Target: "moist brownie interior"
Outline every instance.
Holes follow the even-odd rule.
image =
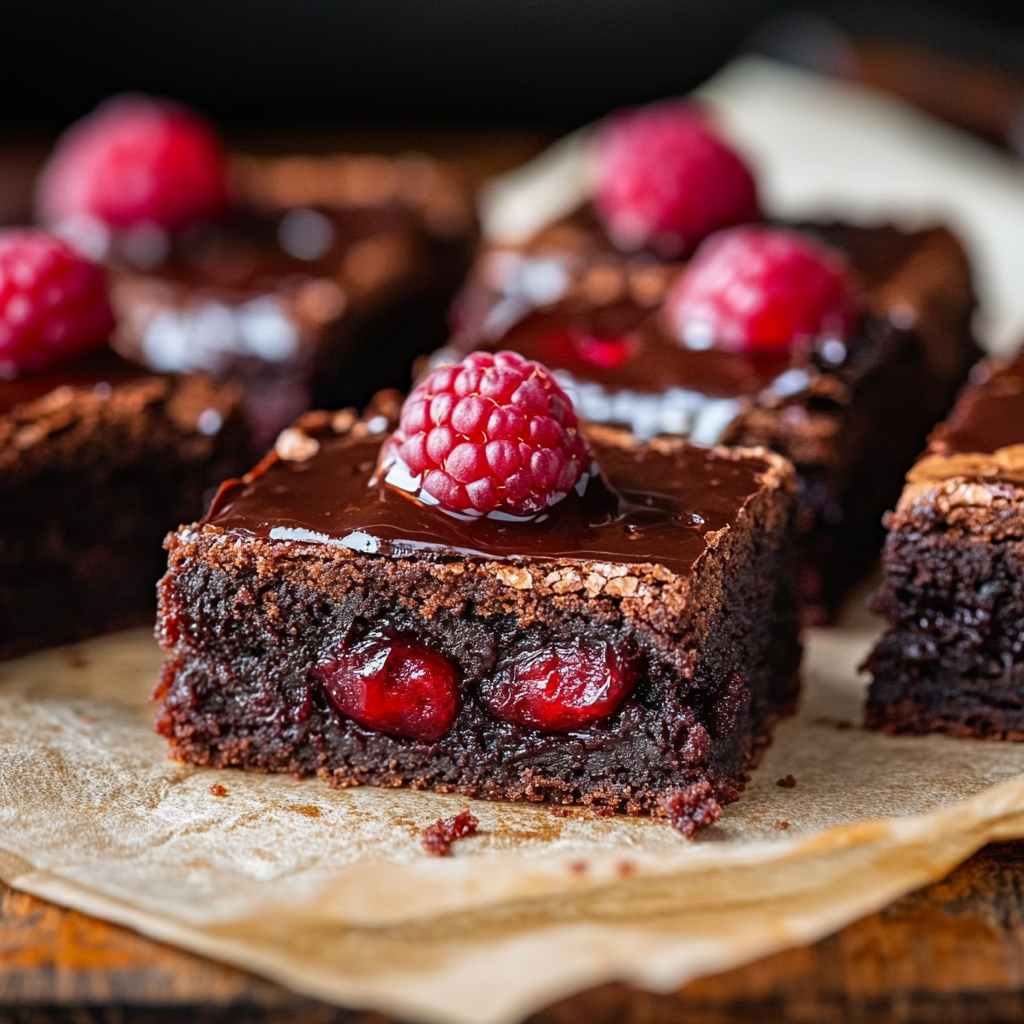
[[[934,431],[925,454],[911,471],[896,510],[887,517],[889,532],[884,555],[885,581],[872,603],[875,610],[886,617],[889,627],[866,663],[873,674],[866,710],[867,725],[893,732],[943,731],[954,735],[1024,740],[1024,356],[1007,365],[980,364],[948,420]]]
[[[205,520],[169,538],[170,566],[160,588],[159,637],[169,656],[161,685],[158,726],[179,759],[193,763],[322,775],[333,785],[409,785],[485,798],[580,803],[611,811],[663,812],[666,793],[698,815],[680,826],[686,831],[714,819],[697,806],[735,799],[769,738],[773,722],[796,702],[799,647],[790,568],[792,469],[770,453],[698,448],[677,440],[638,445],[619,432],[594,430],[593,451],[613,490],[598,479],[552,506],[542,521],[525,524],[478,518],[469,523],[413,501],[386,485],[369,485],[387,420],[382,414],[357,423],[311,414],[254,473],[223,488]],[[395,736],[363,727],[335,711],[316,675],[317,667],[368,632],[418,639],[456,665],[461,676],[461,709],[448,732],[433,743]],[[579,643],[601,644],[643,665],[637,685],[611,717],[568,732],[543,732],[494,717],[480,694],[511,660]]]

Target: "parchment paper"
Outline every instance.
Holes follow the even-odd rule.
[[[507,1023],[578,988],[615,978],[661,990],[828,932],[943,874],[990,839],[1024,835],[1024,745],[876,735],[858,728],[864,683],[854,669],[878,629],[862,612],[844,627],[814,631],[809,638],[802,710],[782,727],[750,787],[697,842],[688,842],[663,822],[631,818],[557,818],[545,808],[472,802],[482,834],[455,844],[450,859],[429,858],[419,843],[421,828],[468,805],[463,799],[402,791],[330,790],[321,781],[186,768],[168,760],[164,743],[151,732],[148,696],[161,655],[146,630],[122,634],[0,665],[0,875],[15,887],[257,971],[314,996],[430,1021]],[[781,789],[776,781],[791,773],[797,786]],[[222,798],[210,793],[216,782],[228,791]]]

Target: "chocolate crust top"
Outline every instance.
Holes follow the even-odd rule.
[[[161,439],[177,446],[191,458],[208,458],[219,444],[218,435],[229,426],[234,432],[240,428],[240,394],[234,385],[213,383],[207,376],[196,374],[177,376],[159,375],[129,363],[109,350],[103,350],[76,363],[44,373],[0,383],[0,468],[8,485],[45,469],[80,467],[84,460],[101,456],[95,442],[98,432],[110,429],[120,441],[103,447],[102,457],[108,465],[130,465]]]
[[[1023,352],[1010,362],[999,363],[987,360],[977,365],[949,417],[932,432],[925,452],[908,473],[906,485],[898,508],[904,509],[926,495],[941,497],[944,504],[952,506],[991,505],[991,484],[1024,484],[1024,356]]]
[[[275,452],[243,479],[224,484],[202,525],[217,530],[275,540],[326,544],[364,554],[435,559],[462,557],[515,563],[564,561],[658,566],[669,575],[686,576],[721,532],[743,519],[747,505],[763,490],[793,491],[793,469],[787,461],[762,449],[705,449],[677,440],[658,440],[639,446],[623,431],[589,428],[592,451],[611,487],[593,478],[582,496],[574,492],[549,509],[546,517],[525,524],[486,518],[465,521],[410,499],[389,486],[372,483],[379,448],[390,422],[383,416],[371,416],[350,428],[353,419],[312,413],[283,435]]]

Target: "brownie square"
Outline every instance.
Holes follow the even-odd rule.
[[[154,375],[105,351],[58,370],[0,382],[0,657],[145,622],[154,614],[156,585],[164,566],[159,543],[168,530],[201,514],[216,482],[245,463],[246,439],[239,396],[232,386],[217,386],[201,375],[177,377]]]
[[[482,798],[588,805],[603,812],[666,813],[687,834],[711,822],[739,793],[769,740],[774,722],[795,705],[800,648],[791,574],[793,471],[786,461],[764,450],[707,449],[676,439],[636,443],[627,433],[592,427],[591,448],[613,490],[593,478],[582,495],[573,491],[534,523],[457,518],[371,480],[390,411],[378,408],[352,426],[353,414],[308,414],[251,474],[225,485],[205,519],[168,538],[169,566],[160,588],[159,639],[169,655],[160,687],[158,727],[178,759],[190,763],[322,776],[332,785],[403,785]],[[364,642],[418,644],[451,665],[458,678],[458,714],[441,737],[424,741],[371,729],[338,712],[323,670]],[[635,685],[613,712],[574,728],[534,729],[498,716],[494,689],[521,662],[585,648],[635,665]]]
[[[624,425],[642,437],[676,434],[704,443],[767,446],[788,458],[797,468],[800,583],[805,619],[810,623],[830,621],[854,580],[874,563],[884,536],[879,519],[898,497],[904,476],[934,424],[947,413],[979,352],[970,327],[975,306],[968,260],[954,236],[942,228],[917,231],[824,224],[798,226],[844,253],[862,294],[863,315],[854,333],[843,341],[831,337],[791,352],[756,355],[684,347],[663,323],[662,300],[684,268],[683,262],[666,262],[647,252],[627,254],[617,250],[589,205],[517,245],[492,245],[482,253],[456,306],[456,335],[440,359],[460,357],[473,348],[510,349],[549,365],[573,396],[582,418]]]
[[[884,582],[873,600],[874,610],[885,617],[889,626],[865,664],[873,676],[866,708],[867,725],[887,731],[919,733],[940,731],[959,736],[1024,740],[1024,361],[1021,355],[1011,363],[980,363],[949,417],[930,437],[927,449],[909,473],[900,501],[886,519],[889,531],[884,550]]]
[[[284,427],[306,408],[365,404],[382,387],[407,387],[412,359],[444,342],[448,306],[469,265],[475,226],[468,191],[454,170],[426,157],[331,157],[233,158],[232,169],[238,192],[236,207],[223,219],[154,238],[149,249],[145,235],[114,239],[106,257],[113,271],[112,296],[121,324],[113,343],[123,355],[160,371],[204,371],[242,385],[253,433],[253,456],[262,454]]]

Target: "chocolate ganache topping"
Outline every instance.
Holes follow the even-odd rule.
[[[842,225],[797,225],[845,256],[861,297],[862,317],[845,337],[826,335],[785,351],[733,352],[683,345],[666,325],[662,302],[685,265],[656,262],[649,253],[622,255],[612,246],[587,206],[520,246],[494,249],[484,255],[458,305],[458,329],[449,349],[438,354],[437,363],[474,349],[512,349],[549,365],[575,402],[580,416],[590,421],[625,425],[641,438],[675,433],[705,444],[728,439],[730,429],[750,406],[800,403],[836,393],[835,381],[847,389],[872,372],[882,352],[897,344],[922,344],[929,349],[929,359],[941,368],[947,347],[943,324],[931,324],[927,305],[941,292],[943,306],[958,307],[971,302],[961,286],[938,278],[955,244],[943,230],[906,232],[891,228],[859,228]]]
[[[483,517],[465,521],[417,501],[381,481],[373,482],[385,421],[378,436],[338,436],[328,428],[305,435],[310,445],[297,447],[303,458],[285,459],[274,453],[244,479],[223,485],[204,523],[227,531],[245,533],[275,540],[338,545],[359,553],[398,557],[469,557],[500,561],[547,561],[551,559],[660,565],[675,575],[687,575],[707,547],[709,535],[727,527],[761,486],[761,478],[774,466],[773,456],[693,447],[679,441],[658,441],[638,446],[614,432],[591,434],[591,450],[607,482],[592,477],[582,496],[574,491],[552,506],[544,518],[520,523]]]
[[[991,453],[1008,446],[1024,443],[1024,353],[1008,364],[996,365],[986,362],[978,365],[949,418],[936,429],[929,443],[930,453]]]

